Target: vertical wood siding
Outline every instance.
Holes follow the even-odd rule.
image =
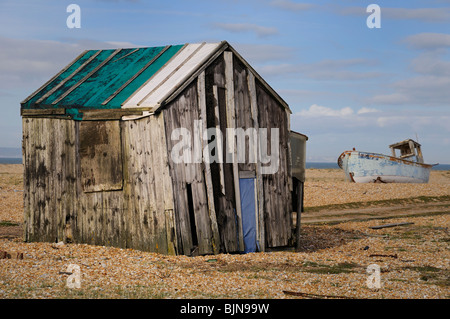
[[[256,85],[259,125],[260,128],[267,128],[268,132],[267,135],[270,142],[270,128],[279,128],[279,170],[274,174],[266,174],[262,175],[263,181],[264,203],[264,211],[266,243],[267,247],[287,246],[292,238],[291,205],[291,198],[290,181],[291,177],[289,173],[288,161],[290,157],[288,146],[289,140],[289,131],[286,110],[269,94],[257,80]],[[270,143],[268,143],[267,150],[271,149]]]
[[[175,197],[174,199],[175,207],[176,222],[178,226],[178,244],[182,248],[181,252],[190,256],[194,249],[198,248],[198,253],[203,254],[213,253],[214,249],[213,244],[213,236],[211,226],[211,220],[209,214],[206,183],[203,163],[175,163],[170,156],[173,148],[179,141],[177,140],[172,141],[171,136],[174,129],[183,128],[187,129],[191,134],[191,146],[194,147],[194,120],[200,120],[200,112],[198,104],[197,85],[195,81],[190,85],[164,110],[165,124],[170,167],[172,174],[172,178]],[[187,184],[190,184],[190,189],[192,193],[193,215],[190,216],[189,212]],[[196,231],[196,235],[198,242],[198,247],[194,247],[193,236],[193,231]],[[191,221],[191,216],[195,216],[195,221]],[[191,229],[192,224],[195,224],[195,230]]]
[[[161,115],[133,121],[126,121],[121,124],[121,142],[123,153],[123,189],[111,191],[96,191],[84,192],[81,180],[81,165],[79,155],[79,130],[80,122],[68,120],[43,118],[23,118],[24,196],[25,240],[54,242],[60,240],[100,245],[107,245],[126,248],[130,247],[143,250],[172,254],[177,253],[173,198],[165,144],[164,123]]]

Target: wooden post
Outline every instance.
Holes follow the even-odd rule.
[[[263,184],[261,172],[261,165],[259,153],[260,147],[258,137],[258,144],[255,148],[256,168],[257,210],[257,237],[259,244],[259,251],[265,251],[264,210],[264,201]],[[258,133],[259,126],[257,104],[256,91],[255,76],[249,69],[247,79],[250,97],[250,102],[252,118],[254,127]]]
[[[301,230],[301,213],[303,210],[303,199],[304,183],[299,181],[297,182],[296,183],[296,189],[298,190],[297,199],[297,205],[296,209],[297,213],[296,220],[296,251],[300,251],[301,240],[300,242]]]
[[[227,121],[227,128],[235,128],[235,99],[233,77],[234,73],[233,62],[233,53],[228,51],[224,51],[225,69],[225,77]],[[239,175],[238,170],[237,155],[236,138],[234,135],[233,140],[227,139],[227,153],[232,151],[233,181],[234,179],[235,198],[237,219],[238,236],[239,248],[242,252],[244,250],[243,231],[242,224],[241,203],[240,198]]]

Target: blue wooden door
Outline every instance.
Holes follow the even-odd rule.
[[[256,216],[256,209],[255,182],[255,178],[239,178],[240,195],[241,205],[242,225],[243,233],[244,249],[244,253],[255,252],[257,251],[257,239]]]

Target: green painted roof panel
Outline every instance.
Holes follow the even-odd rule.
[[[70,78],[66,78],[64,83],[59,87],[49,96],[39,103],[40,104],[45,106],[62,107],[70,107],[70,105],[54,104],[54,106],[51,104],[54,102],[79,82],[92,71],[111,55],[115,50],[103,50],[83,67],[77,70],[75,74]]]
[[[120,105],[124,102],[148,80],[170,60],[184,45],[175,45],[170,47],[148,67],[140,74],[110,101],[109,100],[108,105]]]
[[[69,65],[65,71],[58,75],[49,83],[42,88],[33,95],[32,94],[24,104],[23,102],[23,107],[27,109],[31,108],[31,106],[35,105],[36,101],[42,98],[46,94],[60,83],[69,76],[98,51],[96,50],[87,51],[76,59]]]
[[[116,50],[91,50],[87,51],[70,64],[64,71],[22,103],[22,108],[75,108],[79,109],[86,108],[121,108],[122,103],[126,100],[145,83],[181,49],[183,45],[174,46],[120,49]]]

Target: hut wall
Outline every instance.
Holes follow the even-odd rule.
[[[234,184],[233,167],[231,163],[227,163],[223,159],[223,163],[217,162],[210,163],[214,199],[214,203],[220,239],[220,249],[224,252],[235,252],[239,251],[239,244],[237,224],[236,206]],[[226,87],[225,68],[225,61],[222,54],[205,70],[205,83],[207,128],[218,128],[222,133],[226,132],[226,128],[230,126],[227,122]],[[224,133],[221,145],[217,145],[221,148],[223,154],[225,154],[226,146],[228,142]]]
[[[172,175],[174,197],[175,215],[177,226],[178,245],[181,253],[189,255],[198,249],[198,254],[211,254],[217,251],[218,239],[212,226],[214,221],[210,213],[212,209],[211,205],[208,201],[207,188],[206,169],[201,157],[195,158],[195,147],[203,149],[198,140],[194,141],[196,132],[202,136],[202,127],[196,121],[201,120],[201,111],[199,107],[199,103],[197,82],[195,81],[165,108],[164,112],[168,155],[169,153],[169,163]],[[172,152],[176,152],[181,156],[185,151],[173,150],[180,141],[177,136],[172,139],[173,131],[180,128],[186,129],[191,134],[190,147],[192,151],[191,163],[176,163],[171,157]]]
[[[129,246],[138,249],[171,254],[178,254],[172,184],[169,169],[163,114],[159,114],[135,120],[122,121],[122,141],[124,153],[123,163],[124,177],[124,198],[128,206],[127,211],[127,220],[129,237],[127,241]]]
[[[24,200],[24,237],[26,241],[64,241],[121,247],[126,247],[169,254],[177,254],[173,198],[165,144],[164,123],[161,115],[131,121],[78,121],[50,118],[23,118]],[[86,149],[86,135],[96,139],[96,143],[88,143],[93,149]],[[113,134],[110,130],[118,130]]]
[[[66,120],[33,118],[23,118],[23,138],[22,142],[24,170],[24,240],[29,241],[44,241],[53,242],[70,238],[75,227],[74,222],[77,209],[77,185],[76,138],[75,122]]]
[[[266,247],[272,247],[286,246],[291,244],[292,236],[292,223],[291,218],[292,206],[290,166],[289,133],[289,121],[287,112],[264,88],[257,80],[256,83],[256,90],[259,126],[261,128],[267,128],[270,142],[270,128],[279,128],[279,166],[278,171],[274,174],[263,174],[264,212],[265,233]],[[269,143],[266,149],[270,150]]]

